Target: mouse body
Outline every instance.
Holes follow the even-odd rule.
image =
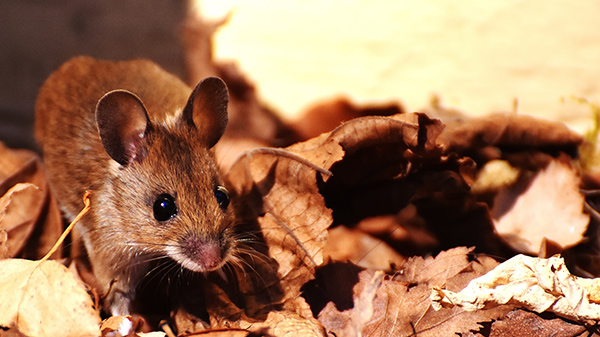
[[[91,209],[77,225],[104,303],[103,308],[112,315],[130,315],[136,295],[136,287],[157,263],[168,260],[177,262],[183,271],[203,273],[220,269],[231,257],[235,244],[234,215],[229,204],[229,196],[215,163],[212,148],[222,135],[227,124],[228,91],[224,82],[215,77],[206,78],[193,89],[149,60],[113,61],[98,60],[88,57],[77,57],[64,64],[46,80],[40,90],[36,104],[35,137],[41,145],[49,183],[67,219],[71,222],[82,208],[82,197],[87,189],[91,191]]]

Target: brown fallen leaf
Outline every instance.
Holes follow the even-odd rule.
[[[0,195],[4,195],[17,184],[24,183],[34,185],[39,191],[39,195],[31,195],[27,197],[21,194],[19,203],[28,202],[28,207],[24,210],[24,204],[19,206],[27,217],[27,221],[23,222],[17,227],[16,223],[0,224],[0,228],[13,228],[13,231],[7,231],[7,238],[10,249],[9,253],[11,257],[20,257],[38,259],[45,255],[61,234],[63,230],[63,224],[57,204],[54,198],[51,194],[38,156],[31,151],[23,150],[14,150],[6,148],[3,144],[0,144]],[[63,254],[61,249],[52,257],[57,258]],[[21,192],[28,193],[38,194],[34,192]],[[5,221],[11,221],[8,217]]]
[[[301,286],[312,278],[315,268],[323,262],[322,248],[327,237],[326,228],[331,224],[331,211],[326,208],[323,198],[318,192],[317,181],[317,171],[328,173],[300,157],[286,157],[287,155],[267,149],[262,152],[255,150],[250,152],[235,163],[228,175],[233,184],[238,203],[244,205],[242,211],[249,223],[247,231],[257,233],[254,248],[247,251],[246,258],[251,269],[237,276],[242,280],[246,278],[247,282],[242,282],[242,292],[252,295],[250,301],[258,306],[249,305],[250,316],[263,311],[275,303],[281,303],[290,310],[299,310],[310,317],[310,311],[299,308],[304,306],[297,303]],[[291,307],[285,305],[288,300]]]
[[[210,323],[211,329],[205,331],[207,336],[211,336],[212,332],[218,330],[224,332],[230,330],[238,334],[240,329],[244,331],[250,336],[298,336],[321,337],[325,336],[323,328],[320,322],[313,318],[312,315],[298,314],[291,309],[302,311],[297,308],[290,308],[289,303],[287,307],[280,307],[270,311],[257,315],[251,316],[247,315],[248,310],[239,307],[231,301],[228,293],[217,285],[215,281],[207,284],[204,290],[207,298],[207,309],[210,315]],[[179,333],[187,331],[179,328],[179,326],[183,326],[186,322],[176,322]],[[296,303],[297,306],[303,300],[301,296]],[[306,306],[303,310],[310,310]],[[205,334],[197,334],[201,337]],[[181,317],[179,314],[176,318]]]
[[[583,240],[589,221],[589,215],[584,213],[584,196],[579,192],[581,182],[575,170],[569,165],[553,159],[550,164],[532,177],[523,175],[516,184],[502,188],[496,195],[491,213],[496,231],[515,251],[535,255],[539,253],[544,240],[551,240],[563,250],[577,244]]]
[[[417,207],[411,203],[394,215],[382,215],[366,218],[357,223],[353,228],[373,236],[387,244],[397,252],[403,256],[426,255],[438,248],[443,240],[439,240],[431,230],[431,223],[428,223],[419,215]],[[363,257],[371,258],[368,254]]]
[[[0,260],[5,259],[10,257],[9,253],[8,252],[8,243],[7,245],[8,239],[8,235],[5,229],[0,229]]]
[[[391,266],[399,265],[406,259],[394,250],[386,243],[367,234],[362,231],[354,229],[350,229],[344,226],[338,226],[329,230],[329,243],[324,247],[324,258],[339,261],[349,261],[363,268],[374,269],[389,270]]]
[[[184,335],[187,337],[264,337],[269,337],[272,336],[265,333],[259,332],[258,333],[247,331],[249,330],[243,329],[224,328],[222,329],[215,329],[192,333]],[[140,334],[140,337],[163,337],[152,335],[155,333],[149,333],[145,334]],[[171,337],[170,335],[165,337]]]
[[[5,244],[7,249],[7,256],[16,256],[18,252],[22,250],[26,243],[27,238],[30,236],[33,230],[38,215],[31,211],[42,208],[43,198],[43,193],[34,185],[30,183],[18,183],[6,192],[0,199],[0,230],[4,231],[7,235],[7,240]]]
[[[497,263],[489,258],[481,256],[473,260],[467,257],[472,250],[460,247],[440,253],[437,257],[424,259],[420,257],[411,258],[398,268],[398,272],[392,276],[380,278],[378,272],[367,270],[359,273],[359,281],[354,288],[354,304],[352,308],[340,311],[329,303],[319,314],[319,320],[323,322],[329,333],[351,336],[453,336],[473,330],[477,330],[481,327],[480,323],[503,317],[508,312],[512,310],[512,306],[498,307],[490,310],[482,309],[475,312],[467,312],[462,310],[450,309],[443,312],[437,312],[432,309],[429,299],[432,287],[442,284],[449,288],[462,289],[470,280],[491,270]]]
[[[317,270],[316,279],[306,284],[303,290],[303,296],[310,300],[312,310],[327,329],[329,333],[333,332],[337,335],[350,336],[355,336],[359,334],[365,324],[370,320],[373,313],[373,301],[385,275],[381,270],[368,275],[360,268],[350,263],[330,262]],[[364,283],[359,295],[353,291],[359,281]]]
[[[349,227],[359,224],[366,219],[389,215],[396,215],[396,230],[403,230],[419,244],[408,243],[402,238],[377,236],[405,255],[410,255],[446,249],[462,245],[476,245],[478,250],[498,255],[503,245],[495,236],[486,205],[478,201],[470,191],[469,183],[472,179],[473,161],[453,155],[444,156],[437,144],[437,137],[444,127],[441,123],[422,114],[406,114],[389,117],[370,117],[358,118],[344,124],[330,134],[325,134],[312,140],[292,146],[288,149],[318,163],[320,159],[327,167],[327,162],[319,157],[339,156],[338,142],[343,149],[343,158],[331,165],[332,177],[325,179],[318,190],[325,198],[327,207],[333,210],[334,225],[342,224]],[[361,225],[361,230],[370,231],[366,226]],[[405,217],[414,210],[415,214]],[[415,248],[411,252],[407,247]]]
[[[2,300],[0,304],[0,327],[6,328],[13,327],[24,334],[30,336],[99,336],[100,317],[94,308],[92,301],[81,281],[62,265],[54,261],[33,261],[17,259],[8,259],[0,261],[0,285]]]
[[[579,325],[551,315],[544,317],[528,311],[522,310],[515,310],[510,312],[503,318],[492,323],[489,329],[489,334],[468,334],[465,336],[475,336],[480,337],[484,336],[495,337],[511,337],[515,336],[528,337],[550,336],[555,337],[576,337],[574,336],[590,337],[599,336],[598,332],[593,329],[587,329],[584,325]]]
[[[446,129],[440,136],[439,140],[444,147],[446,152],[455,152],[470,156],[480,164],[492,159],[499,159],[506,155],[509,161],[520,161],[521,166],[535,159],[529,153],[524,157],[511,155],[518,149],[524,152],[531,150],[548,153],[554,155],[559,152],[565,152],[573,158],[577,157],[577,148],[583,140],[582,136],[568,128],[563,123],[541,119],[526,115],[511,113],[496,113],[476,118],[465,117],[445,119]],[[548,157],[538,157],[542,161],[531,166],[537,166],[547,164]],[[507,154],[503,152],[506,148]]]

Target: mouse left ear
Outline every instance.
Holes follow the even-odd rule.
[[[133,161],[141,161],[146,157],[147,151],[143,141],[149,121],[146,109],[140,99],[134,94],[125,90],[114,90],[104,95],[98,102],[96,108],[96,120],[99,133],[103,147],[111,158],[122,165],[127,165]]]
[[[182,118],[190,125],[195,126],[198,130],[201,138],[206,145],[210,148],[214,146],[224,133],[228,120],[227,107],[229,99],[229,93],[226,85],[219,77],[208,77],[201,81],[193,91],[183,111]]]

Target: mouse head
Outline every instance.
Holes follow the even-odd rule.
[[[114,236],[139,251],[170,257],[189,270],[200,272],[213,270],[222,266],[232,248],[231,229],[233,215],[229,207],[229,196],[220,178],[210,150],[222,136],[227,123],[228,91],[223,81],[215,77],[210,77],[199,83],[193,91],[180,114],[152,123],[142,100],[133,93],[123,90],[111,91],[101,98],[96,107],[96,119],[101,142],[107,154],[118,164],[113,176],[116,183],[110,184],[111,194],[126,202],[102,201],[109,203],[104,209],[114,210],[113,218],[118,217],[124,225],[118,228],[124,232],[118,235],[114,228],[110,230]]]

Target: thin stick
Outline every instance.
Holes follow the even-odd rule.
[[[164,331],[167,337],[176,337],[173,331],[169,325],[165,320],[163,320],[159,322],[159,324],[160,328]]]
[[[39,261],[44,261],[48,259],[51,255],[55,253],[58,248],[63,242],[66,237],[70,232],[76,223],[89,211],[91,203],[90,199],[91,191],[87,190],[84,195],[83,199],[85,206],[76,217],[65,230],[49,252]]]

